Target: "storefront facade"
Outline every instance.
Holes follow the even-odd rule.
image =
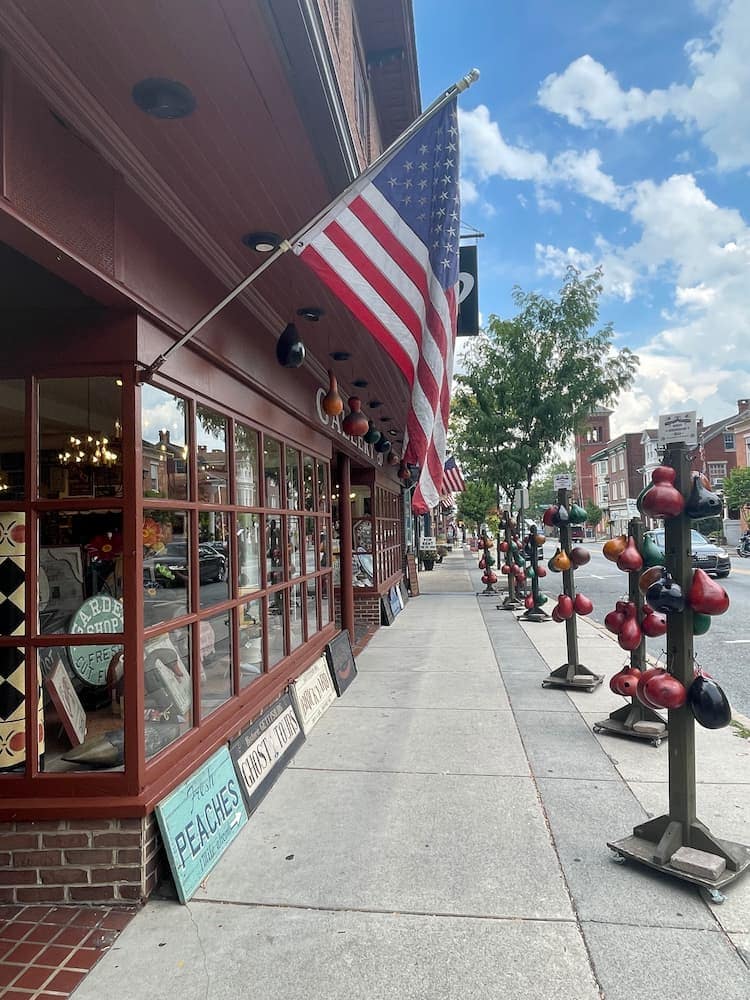
[[[266,83],[245,94],[244,113],[255,118],[263,149],[247,161],[245,137],[222,147],[220,124],[233,104],[216,80],[233,51],[207,4],[188,25],[142,23],[145,9],[154,16],[165,6],[148,3],[120,13],[120,23],[98,23],[95,5],[24,5],[2,14],[4,201],[0,209],[3,338],[9,344],[0,393],[0,860],[0,902],[126,901],[146,897],[162,874],[164,861],[153,817],[154,806],[283,692],[344,626],[354,639],[379,623],[379,599],[402,578],[404,553],[403,489],[396,474],[408,393],[393,363],[297,261],[280,261],[261,284],[161,365],[153,365],[185,328],[223,295],[232,268],[252,270],[254,253],[239,238],[246,228],[292,230],[326,203],[352,165],[317,155],[268,20],[275,4],[248,5],[234,14],[234,37],[253,52]],[[165,79],[177,77],[180,61],[203,53],[214,31],[213,59],[192,71],[188,89],[198,97],[185,122],[151,120],[138,106],[110,103],[119,72],[138,82],[138,61],[163,57]],[[359,392],[392,441],[391,454],[378,452],[321,418],[319,400],[335,367],[345,396]],[[245,166],[254,195],[245,202],[239,231],[227,214],[200,218],[205,184],[238,207]],[[275,341],[288,322],[297,322],[308,352],[304,367],[281,367]],[[375,97],[388,84],[373,71],[368,98],[368,155],[374,155],[389,124]],[[68,44],[85,17],[98,45],[85,51]],[[279,164],[294,143],[299,157],[296,187]],[[116,43],[117,31],[151,49],[148,57]],[[410,85],[400,113],[415,111],[416,76],[412,64]],[[87,72],[108,52],[97,93]],[[258,110],[271,92],[277,105],[264,123]],[[408,5],[393,2],[387,12],[403,25]],[[161,184],[172,189],[163,213],[155,208]],[[100,117],[97,135],[86,131],[95,100]],[[297,43],[301,25],[289,19],[287,43]],[[348,8],[361,45],[366,29]],[[22,70],[16,67],[32,48],[38,55]],[[316,13],[326,31],[327,7],[322,3]],[[49,100],[54,84],[66,106]],[[351,156],[363,156],[360,134]],[[192,195],[187,181],[202,176]]]

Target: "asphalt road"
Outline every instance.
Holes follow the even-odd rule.
[[[695,638],[695,651],[698,662],[724,689],[734,709],[750,718],[750,560],[742,560],[734,554],[730,576],[720,581],[729,595],[731,603],[727,614],[713,618],[710,630],[706,635]],[[602,624],[606,614],[613,609],[616,601],[621,598],[627,598],[627,576],[602,556],[600,544],[589,543],[585,545],[591,553],[590,563],[575,572],[576,588],[594,601],[594,609],[591,618]],[[561,590],[561,578],[556,581],[555,575],[549,573],[541,582],[544,591],[554,599]],[[665,647],[664,638],[647,639],[647,652],[656,658]],[[545,558],[551,557],[554,551],[552,540],[548,540],[545,546]],[[622,652],[623,664],[629,654]]]

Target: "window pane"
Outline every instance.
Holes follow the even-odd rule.
[[[145,757],[150,758],[187,731],[192,726],[192,684],[190,672],[190,637],[189,628],[185,627],[146,640],[144,648],[144,673],[146,721],[145,726]]]
[[[287,548],[289,564],[289,576],[292,578],[298,577],[301,573],[301,554],[300,547],[301,539],[300,535],[301,525],[301,519],[296,516],[289,516],[286,518],[287,524]]]
[[[228,485],[227,446],[226,442],[227,430],[227,422],[225,417],[199,404],[196,410],[197,421],[196,432],[196,455],[197,459],[198,501],[213,504],[224,504],[229,502]]]
[[[230,596],[230,548],[229,544],[230,530],[230,514],[214,511],[199,511],[199,543],[198,547],[200,594],[200,607],[204,608],[228,600]]]
[[[186,614],[189,608],[189,580],[190,576],[189,555],[188,518],[186,511],[169,511],[154,509],[144,511],[143,540],[144,623],[146,627]]]
[[[258,432],[240,423],[235,423],[235,453],[236,501],[239,506],[255,506],[259,505],[258,486]]]
[[[303,616],[304,612],[303,603],[303,589],[302,584],[296,584],[291,589],[289,593],[290,601],[290,652],[300,646],[304,641]]]
[[[3,646],[0,650],[0,772],[24,774],[26,761],[26,714],[30,709],[31,699],[26,697],[25,660],[25,650],[19,647]],[[39,755],[45,754],[45,730],[43,724],[43,697],[40,684],[37,685],[37,718],[39,737]]]
[[[263,632],[262,625],[262,607],[260,599],[245,603],[240,609],[240,686],[242,690],[248,686],[262,674]]]
[[[309,639],[315,632],[320,631],[320,623],[318,614],[317,599],[317,594],[320,587],[320,578],[308,579],[306,588],[307,602],[307,634]]]
[[[287,446],[285,452],[287,487],[287,500],[286,505],[288,509],[297,510],[302,508],[302,504],[300,492],[300,452],[293,448]]]
[[[7,636],[24,635],[26,630],[25,586],[26,570],[26,528],[24,512],[0,511],[0,635]],[[2,683],[3,675],[0,675],[0,696],[2,693]]]
[[[238,581],[240,595],[261,589],[260,530],[260,516],[256,514],[246,514],[240,513],[237,520],[238,526],[237,532],[239,568]]]
[[[47,379],[39,380],[39,496],[43,498],[94,496],[122,496],[121,388],[114,377]]]
[[[317,464],[318,508],[319,512],[326,512],[330,511],[330,497],[328,485],[328,468],[325,463],[318,461]]]
[[[62,511],[46,511],[39,516],[38,610],[40,631],[44,634],[70,631],[72,618],[84,603],[98,596],[102,598],[102,609],[93,609],[95,619],[103,608],[105,597],[111,602],[111,614],[123,619],[122,598],[123,557],[122,552],[122,513],[115,511]],[[97,629],[108,616],[104,614]]]
[[[277,518],[268,518],[266,522],[267,527],[265,543],[267,586],[272,586],[283,581],[283,561],[282,542],[284,526],[282,517]]]
[[[270,667],[279,662],[285,655],[284,642],[284,623],[288,602],[288,591],[278,591],[270,596],[269,601],[268,653],[268,662]]]
[[[186,425],[187,415],[186,400],[149,385],[141,387],[142,451],[142,470],[143,496],[183,500],[188,498],[188,450]]]
[[[281,494],[281,446],[279,442],[267,436],[264,440],[264,464],[265,486],[265,507],[278,508],[282,505]]]
[[[207,621],[201,621],[199,626],[201,673],[200,680],[201,702],[201,715],[205,717],[226,702],[232,696],[232,613],[227,611],[222,614],[214,617]]]
[[[25,498],[24,478],[25,474],[25,386],[23,380],[2,380],[0,384],[0,500],[7,501]]]
[[[304,507],[305,510],[310,511],[315,510],[314,484],[315,474],[315,466],[314,459],[308,455],[304,455],[303,464]]]

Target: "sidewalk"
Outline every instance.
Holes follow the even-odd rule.
[[[628,835],[636,821],[666,809],[667,747],[591,734],[591,724],[623,703],[605,687],[593,693],[543,690],[540,679],[564,660],[564,630],[552,623],[521,625],[493,599],[475,597],[482,588],[474,554],[458,552],[419,578],[423,596],[412,600],[390,628],[381,629],[358,658],[359,678],[321,721],[189,906],[152,899],[75,993],[76,1000],[250,998],[352,1000],[488,1000],[496,998],[547,1000],[673,1000],[685,998],[747,1000],[750,988],[750,876],[729,887],[723,906],[709,906],[695,888],[614,861],[605,842]],[[727,730],[711,733],[698,729],[699,814],[721,838],[750,841],[750,743]],[[579,632],[582,661],[608,678],[625,655],[605,633],[583,621]]]

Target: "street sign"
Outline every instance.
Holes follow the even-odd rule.
[[[684,442],[687,447],[694,447],[698,444],[696,411],[687,411],[671,414],[664,414],[659,416],[658,440],[658,447],[664,447],[675,442]]]
[[[554,476],[554,490],[556,491],[560,489],[571,489],[572,485],[572,475],[568,473],[566,474],[558,474]]]
[[[514,496],[514,505],[516,509],[528,509],[529,505],[529,494],[526,486],[516,488]]]

